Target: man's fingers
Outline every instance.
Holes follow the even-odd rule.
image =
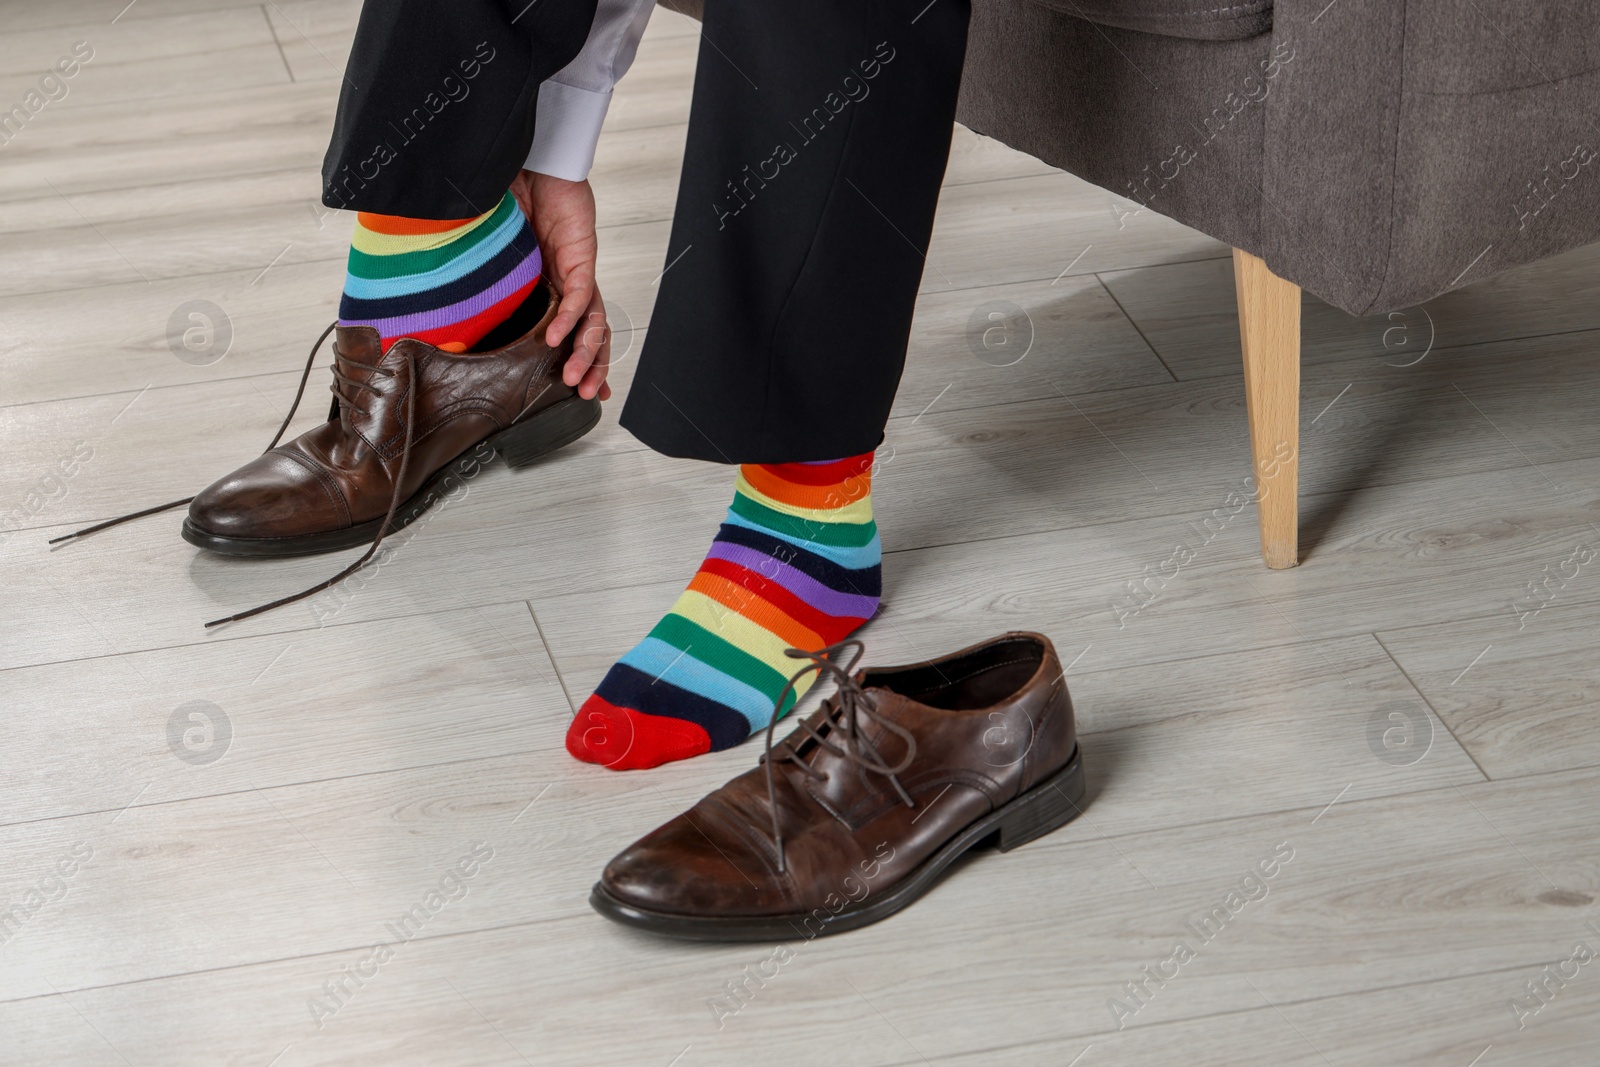
[[[556,316],[547,331],[546,342],[551,347],[558,347],[584,314],[586,308],[591,304],[594,294],[593,278],[585,274],[573,274],[566,279],[566,287]]]
[[[577,328],[574,338],[574,350],[563,368],[563,380],[565,384],[575,387],[585,399],[593,398],[604,381],[609,367],[611,336],[602,301],[597,291]]]
[[[598,395],[603,399],[609,398],[610,391],[606,384],[610,361],[611,332],[605,317],[603,304],[597,294],[582,328],[583,340],[589,358],[585,371],[576,383],[579,395],[588,400]]]
[[[611,389],[605,379],[607,372],[607,367],[601,363],[588,369],[577,388],[578,395],[586,399],[591,399],[597,396],[602,400],[609,399]]]
[[[563,381],[570,386],[578,385],[583,376],[594,363],[606,342],[607,327],[602,317],[587,315],[574,332],[574,348],[563,369]]]
[[[579,329],[574,345],[574,349],[563,367],[562,380],[567,386],[577,386],[594,362],[596,351],[595,347],[584,336],[591,333],[592,327],[584,326]]]

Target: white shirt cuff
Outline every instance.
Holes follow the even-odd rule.
[[[524,169],[572,181],[584,181],[593,165],[596,147],[612,94],[610,90],[597,91],[578,88],[551,80],[541,84],[536,105],[535,136]]]

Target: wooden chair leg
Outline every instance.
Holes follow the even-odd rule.
[[[1233,255],[1249,424],[1256,485],[1262,557],[1269,568],[1282,569],[1297,565],[1297,512],[1301,291],[1298,286],[1274,275],[1260,258],[1236,248]]]

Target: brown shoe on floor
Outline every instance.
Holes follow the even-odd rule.
[[[339,550],[373,542],[393,507],[386,534],[410,524],[443,494],[435,491],[451,473],[464,474],[500,452],[516,468],[584,436],[600,418],[600,401],[582,399],[560,379],[566,353],[547,347],[543,337],[559,303],[549,289],[541,285],[512,319],[522,318],[513,340],[503,346],[457,354],[405,337],[381,354],[379,333],[370,327],[339,327],[333,348],[334,404],[329,421],[265,453],[203,490],[191,503],[181,534],[193,545],[223,554],[241,556],[295,556]]]
[[[609,919],[667,936],[702,941],[768,941],[840,933],[881,920],[916,901],[959,855],[986,841],[1007,852],[1059,827],[1077,815],[1086,789],[1064,673],[1051,642],[1040,634],[1014,632],[929,663],[853,672],[862,645],[852,640],[806,656],[814,660],[794,677],[815,669],[833,676],[840,688],[776,747],[769,727],[765,764],[735,778],[612,859],[591,894],[591,905]],[[855,651],[849,662],[835,662],[847,647]]]
[[[472,352],[453,354],[412,338],[401,338],[384,354],[378,333],[370,327],[328,327],[311,349],[290,411],[264,453],[195,496],[134,512],[50,540],[52,544],[77,539],[138,518],[190,505],[181,533],[192,544],[226,555],[269,557],[307,555],[367,544],[367,552],[325,581],[292,595],[204,625],[208,627],[247,618],[308,597],[336,584],[366,565],[387,535],[409,524],[452,488],[452,479],[466,479],[498,453],[515,469],[582,437],[599,421],[601,402],[581,399],[560,377],[574,344],[570,333],[558,351],[545,344],[545,334],[559,307],[559,295],[542,284]],[[322,342],[336,329],[332,388],[335,398],[327,422],[284,445],[277,444],[293,418]]]

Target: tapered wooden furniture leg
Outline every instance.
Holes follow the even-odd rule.
[[[1296,566],[1298,545],[1297,506],[1298,467],[1301,288],[1273,274],[1260,258],[1236,248],[1233,255],[1249,424],[1256,485],[1262,557],[1269,568],[1282,569]]]

